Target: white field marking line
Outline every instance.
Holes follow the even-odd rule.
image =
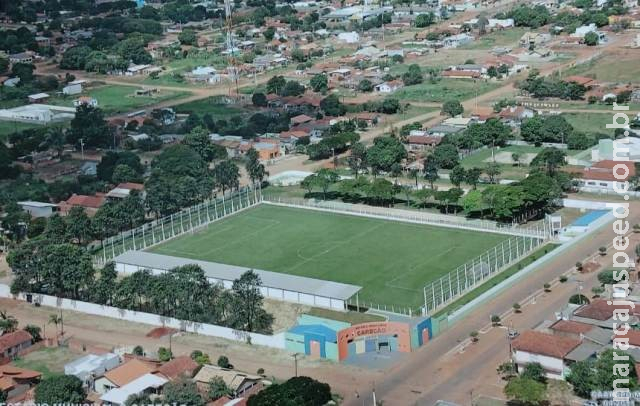
[[[330,252],[340,245],[344,245],[354,240],[355,239],[367,234],[382,226],[384,224],[377,224],[372,227],[354,235],[336,244],[332,247],[320,253],[314,255],[308,259],[301,262],[287,269],[288,270],[292,270],[297,268],[300,266],[312,261],[317,257],[324,255]]]
[[[521,307],[535,304],[537,298],[544,295],[544,288],[537,290],[525,298],[522,302]],[[445,357],[455,352],[463,352],[465,347],[472,344],[471,338],[468,338],[446,353],[445,352]],[[487,334],[493,327],[492,323],[487,323],[479,332],[479,334]],[[509,309],[499,316],[502,320],[514,314],[514,309]],[[560,276],[570,276],[575,270],[574,266],[565,272]],[[550,289],[562,284],[557,280],[553,280],[550,284]],[[599,253],[595,253],[587,257],[587,260],[591,260],[601,255]],[[613,247],[613,243],[610,243],[606,246],[607,250]],[[625,235],[626,238],[633,233],[631,232]]]
[[[434,258],[438,258],[445,254],[458,247],[452,247],[445,251],[444,251],[433,258],[429,260],[416,264],[408,269],[408,270],[398,275],[392,279],[387,282],[385,282],[385,286],[392,288],[405,290],[413,292],[422,292],[422,289],[413,289],[394,284],[394,281],[403,277],[408,274],[412,274],[415,269],[419,266],[428,262],[432,262]],[[426,282],[425,285],[429,283],[430,282]],[[438,278],[433,281],[440,279]],[[448,274],[442,276],[446,276]]]

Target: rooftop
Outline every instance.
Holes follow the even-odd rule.
[[[512,346],[515,350],[520,351],[557,358],[563,358],[580,344],[580,340],[572,338],[557,336],[537,331],[528,330],[524,332],[512,341]]]
[[[115,258],[115,262],[146,268],[163,270],[167,270],[190,264],[197,264],[204,270],[206,277],[214,279],[232,281],[238,278],[250,268],[170,256],[141,251],[128,251]],[[253,270],[260,276],[263,286],[343,300],[353,297],[363,287],[347,284],[262,270]]]

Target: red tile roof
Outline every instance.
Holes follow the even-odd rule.
[[[302,114],[291,118],[291,122],[294,124],[301,124],[309,122],[313,120],[313,118],[308,116],[304,114]]]
[[[564,82],[571,82],[576,83],[580,85],[587,86],[592,86],[595,84],[595,80],[592,78],[581,76],[573,75],[575,76],[569,76],[563,79]]]
[[[624,335],[616,335],[616,338],[620,339],[623,338],[627,338],[630,345],[638,347],[640,347],[640,331],[634,330],[630,330]]]
[[[32,341],[32,336],[27,332],[23,330],[20,330],[0,336],[0,352],[4,352],[9,349],[24,343]]]
[[[456,70],[449,70],[442,72],[442,76],[447,77],[460,77],[473,78],[477,78],[481,76],[482,75],[478,72],[474,71]]]
[[[188,356],[181,356],[175,358],[168,362],[162,365],[158,370],[158,372],[165,376],[170,380],[172,380],[180,376],[186,376],[191,378],[199,365]]]
[[[443,137],[427,136],[409,136],[407,140],[409,144],[428,145],[437,145],[441,142]]]
[[[624,162],[608,160],[604,160],[594,164],[590,167],[583,169],[582,174],[583,179],[593,180],[614,181],[624,181],[636,175],[635,166],[632,162]],[[627,177],[621,178],[624,174],[624,169],[617,169],[616,173],[619,178],[614,177],[614,167],[617,165],[626,166],[628,173]]]
[[[575,316],[602,321],[606,321],[613,317],[613,309],[629,309],[630,314],[637,315],[639,310],[633,310],[630,306],[618,305],[609,305],[605,299],[599,299],[581,307],[574,312]]]
[[[109,381],[120,387],[127,384],[140,377],[149,373],[153,373],[157,371],[157,369],[153,364],[137,359],[133,359],[107,372],[104,375]]]
[[[583,334],[593,329],[593,326],[589,324],[568,320],[560,320],[550,326],[551,330],[560,332],[576,334]]]
[[[141,191],[144,190],[144,185],[139,183],[128,182],[124,182],[117,185],[117,188],[119,188],[131,190],[137,190]]]
[[[104,196],[95,196],[77,195],[73,195],[65,202],[69,205],[74,206],[79,206],[87,208],[100,208],[104,204],[106,200]]]
[[[26,369],[19,368],[9,364],[0,366],[0,390],[7,391],[15,387],[17,383],[16,380],[36,380],[40,378],[42,374],[40,372]]]
[[[515,350],[562,359],[582,342],[577,339],[553,335],[530,330],[524,332],[512,341],[512,346]]]

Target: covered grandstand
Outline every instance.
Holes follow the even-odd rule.
[[[260,276],[262,282],[261,291],[264,297],[291,302],[339,310],[345,310],[347,300],[357,296],[362,287],[354,285],[255,269],[253,271]],[[128,251],[114,258],[117,272],[124,274],[128,274],[147,269],[156,274],[164,272],[174,268],[190,264],[199,265],[211,283],[221,283],[225,288],[230,289],[234,280],[238,279],[249,268],[231,265],[176,257],[140,251]]]

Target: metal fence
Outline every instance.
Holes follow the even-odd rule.
[[[523,236],[537,238],[546,238],[549,232],[546,222],[536,224],[532,227],[521,227],[516,223],[502,223],[486,220],[471,219],[461,216],[445,215],[420,211],[360,205],[340,202],[293,198],[285,198],[278,196],[263,195],[264,203],[294,207],[309,208],[324,211],[343,213],[354,215],[407,222],[478,231],[487,231],[514,236]]]
[[[101,265],[127,251],[134,250],[142,250],[183,234],[194,231],[229,215],[254,206],[260,203],[262,194],[260,189],[245,188],[236,192],[213,199],[207,200],[199,204],[192,206],[170,215],[153,221],[131,230],[126,231],[102,241],[100,249],[94,256],[94,263]]]
[[[539,238],[520,236],[515,236],[501,243],[477,257],[453,270],[439,279],[428,284],[423,288],[424,304],[422,310],[423,314],[431,314],[447,305],[482,284],[488,279],[524,258],[546,242],[547,238]]]

